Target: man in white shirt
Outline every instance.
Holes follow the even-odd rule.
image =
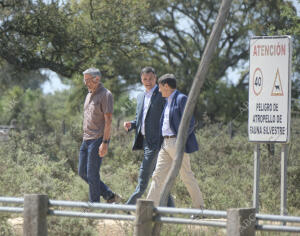
[[[136,116],[135,120],[124,122],[124,127],[128,132],[135,128],[135,138],[133,148],[133,150],[144,150],[144,157],[140,167],[138,179],[138,183],[134,192],[130,197],[126,204],[136,204],[136,200],[141,197],[147,188],[149,180],[152,174],[156,164],[158,152],[159,152],[161,141],[159,133],[160,125],[160,120],[163,109],[164,108],[165,100],[158,91],[158,87],[156,83],[157,79],[155,71],[152,67],[144,67],[141,72],[141,81],[146,91],[138,95],[137,102]],[[168,206],[174,206],[172,199],[169,196]]]

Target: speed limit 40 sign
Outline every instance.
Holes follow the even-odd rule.
[[[263,77],[262,72],[260,68],[256,68],[254,72],[254,77],[252,81],[253,81],[253,91],[257,97],[261,92],[263,87]]]
[[[285,143],[289,142],[290,130],[291,90],[291,54],[292,48],[290,36],[275,36],[273,37],[253,37],[250,41],[250,65],[248,115],[248,131],[249,141],[258,142],[278,142]]]

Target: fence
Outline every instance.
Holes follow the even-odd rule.
[[[255,213],[255,208],[248,208],[230,209],[226,211],[192,209],[161,207],[154,207],[153,201],[139,199],[136,206],[132,205],[110,204],[69,201],[49,200],[47,195],[31,194],[33,195],[27,195],[23,198],[9,197],[0,197],[0,203],[9,204],[23,204],[23,207],[0,206],[0,212],[17,213],[23,213],[24,220],[23,227],[23,236],[47,236],[47,216],[77,217],[99,219],[108,219],[130,221],[134,221],[134,236],[148,236],[152,235],[152,222],[158,222],[172,224],[182,224],[206,226],[226,228],[227,235],[234,236],[254,236],[256,230],[265,231],[300,232],[300,226],[289,226],[285,225],[287,222],[300,223],[300,217],[292,216],[287,216],[260,214]],[[87,209],[97,209],[113,211],[120,211],[124,214],[98,213],[86,212]],[[259,221],[272,221],[283,222],[283,225],[269,225],[259,224]],[[55,210],[54,207],[82,208],[82,211],[77,211]],[[207,217],[207,219],[192,219],[185,217],[192,215],[198,215],[202,217]],[[135,216],[127,213],[135,210]],[[186,215],[183,217],[174,217],[175,213],[177,215]],[[208,218],[213,217],[215,218],[212,220]],[[166,214],[172,214],[167,217]]]

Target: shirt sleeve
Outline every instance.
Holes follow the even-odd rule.
[[[109,113],[113,113],[113,98],[112,93],[108,91],[104,97],[103,101],[102,99],[102,105],[101,103],[103,113],[105,114]]]

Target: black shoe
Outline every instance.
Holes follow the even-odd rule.
[[[108,202],[106,203],[111,203],[109,204],[114,203],[116,203],[114,204],[120,203],[122,199],[118,194],[114,193],[112,197],[106,201]]]

